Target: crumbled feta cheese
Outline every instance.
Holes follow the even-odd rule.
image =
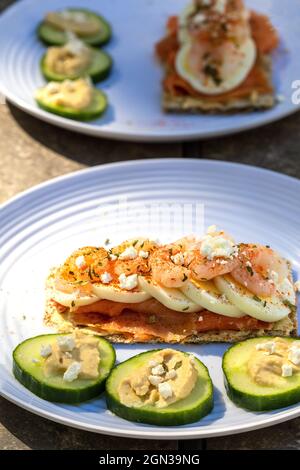
[[[219,13],[222,14],[224,14],[226,9],[227,0],[216,0],[214,7],[214,10]]]
[[[75,348],[75,341],[73,337],[74,336],[68,335],[66,336],[59,336],[57,339],[57,341],[59,348],[62,352],[71,351]]]
[[[177,377],[177,373],[175,369],[172,369],[166,373],[165,378],[167,380],[171,379],[171,380]]]
[[[299,348],[295,348],[291,347],[289,351],[288,358],[292,363],[296,365],[300,365],[300,350]]]
[[[75,265],[80,269],[84,268],[86,267],[86,263],[85,258],[82,254],[81,256],[78,256],[75,261]]]
[[[195,360],[195,356],[192,354],[190,354],[189,360],[190,358],[190,363],[194,365],[196,363]]]
[[[148,379],[150,383],[151,384],[156,387],[163,381],[162,377],[161,377],[157,375],[150,375],[148,378]]]
[[[67,382],[71,382],[78,378],[79,373],[81,369],[81,365],[80,363],[75,361],[67,368],[63,376],[63,380]]]
[[[126,260],[135,259],[137,256],[137,251],[133,246],[129,246],[120,254],[119,258],[122,260]]]
[[[148,251],[140,250],[138,254],[139,256],[145,259],[147,259],[149,257],[149,253]]]
[[[73,32],[69,31],[67,31],[67,36],[68,42],[64,45],[64,49],[65,49],[72,54],[76,56],[81,54],[87,50],[85,43],[78,38],[77,37]]]
[[[170,257],[174,264],[179,265],[183,265],[184,263],[184,257],[182,253],[180,252]]]
[[[158,366],[159,362],[155,361],[155,359],[151,359],[151,361],[149,361],[149,367],[153,367]]]
[[[269,275],[272,281],[276,284],[278,282],[279,276],[277,272],[273,270],[272,269],[269,273]]]
[[[167,382],[163,382],[158,385],[158,390],[163,399],[167,399],[171,397],[172,397],[173,393],[171,385]]]
[[[63,19],[68,20],[74,21],[77,23],[82,23],[86,22],[87,18],[85,12],[73,11],[66,10],[62,10],[59,14]]]
[[[206,235],[202,241],[200,250],[201,254],[211,260],[216,257],[222,257],[229,258],[235,254],[236,248],[231,241],[227,239],[222,236],[214,236]]]
[[[216,232],[217,230],[217,226],[215,225],[210,225],[207,229],[207,234],[211,234]]]
[[[159,362],[155,360],[150,360],[149,363],[149,367],[154,367],[160,364],[159,363]]]
[[[202,24],[206,19],[206,17],[203,13],[200,13],[196,14],[193,18],[193,23],[196,25]]]
[[[117,260],[118,257],[114,254],[110,254],[110,256],[109,254],[110,260],[114,261]]]
[[[293,369],[291,365],[289,364],[283,364],[282,367],[282,377],[288,377],[292,376],[293,372]]]
[[[138,279],[137,274],[134,274],[127,276],[123,273],[119,276],[120,287],[123,289],[127,290],[131,290],[138,286]]]
[[[153,367],[151,371],[152,375],[162,375],[166,372],[165,371],[164,367],[160,364],[158,365],[154,367]]]
[[[296,298],[295,293],[292,282],[287,278],[285,278],[277,287],[279,292],[281,295],[283,299],[289,301],[292,305],[296,304]]]
[[[56,82],[51,81],[46,85],[45,90],[50,94],[55,94],[59,92],[60,91],[60,87],[58,83]]]
[[[263,350],[267,352],[269,354],[273,354],[275,351],[276,347],[276,343],[272,341],[271,341],[264,343],[260,343],[256,345],[256,350]]]
[[[198,319],[198,321],[202,322],[203,320],[203,316],[199,316]]]
[[[107,284],[111,282],[113,278],[112,277],[109,272],[104,272],[100,277],[102,283]]]
[[[52,354],[52,348],[50,344],[45,344],[47,345],[43,345],[41,346],[40,355],[45,358],[46,358]]]

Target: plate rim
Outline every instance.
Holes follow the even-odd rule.
[[[103,171],[110,168],[126,166],[132,166],[141,164],[150,165],[160,163],[169,162],[170,164],[185,163],[208,164],[217,165],[232,166],[233,168],[240,167],[259,173],[265,173],[272,174],[278,178],[285,180],[291,180],[300,185],[300,179],[296,177],[271,169],[254,165],[250,165],[246,163],[222,160],[197,157],[170,157],[142,158],[137,157],[136,159],[132,160],[117,161],[115,162],[99,164],[89,167],[81,168],[61,175],[55,176],[49,179],[36,184],[19,192],[0,204],[0,210],[4,209],[11,204],[28,195],[40,189],[44,189],[50,185],[63,181],[66,179],[71,179],[76,176],[81,176],[82,174]]]
[[[269,415],[263,411],[259,416],[261,418],[252,424],[247,423],[239,425],[228,425],[224,427],[213,426],[211,430],[205,426],[195,429],[184,429],[179,426],[170,428],[176,432],[161,431],[157,426],[157,430],[143,429],[134,430],[128,429],[119,429],[115,431],[112,427],[104,427],[100,425],[89,424],[66,417],[61,417],[59,413],[45,410],[35,405],[23,401],[19,398],[11,395],[3,390],[0,383],[0,395],[9,401],[26,410],[40,416],[55,422],[75,428],[106,435],[124,437],[150,439],[176,440],[208,438],[228,435],[251,431],[267,427],[284,422],[297,417],[300,415],[300,404],[290,410],[284,410],[274,415]],[[269,174],[286,181],[292,180],[300,185],[300,179],[268,169],[254,166],[242,163],[230,162],[220,160],[216,160],[189,158],[157,158],[155,159],[145,159],[116,162],[99,165],[82,169],[58,176],[34,186],[16,195],[0,205],[0,209],[7,209],[11,205],[30,194],[56,184],[56,183],[91,173],[95,173],[111,169],[114,171],[120,167],[151,165],[155,166],[159,163],[169,163],[179,165],[195,165],[201,167],[201,165],[222,166],[237,168],[241,168],[245,171],[249,170],[255,172],[262,174]]]
[[[204,133],[198,132],[192,129],[188,131],[178,132],[178,129],[168,132],[168,134],[159,134],[156,130],[148,132],[142,129],[112,130],[107,129],[103,130],[101,125],[97,126],[51,114],[27,102],[21,98],[16,97],[14,93],[8,90],[0,80],[0,91],[6,98],[10,102],[23,111],[36,118],[55,126],[86,135],[90,135],[99,138],[103,138],[135,142],[174,142],[200,140],[204,140],[237,134],[267,125],[285,118],[295,113],[300,110],[300,104],[295,104],[290,108],[283,111],[279,114],[272,115],[266,118],[264,116],[263,110],[258,121],[246,123],[235,128],[215,130],[210,130]],[[5,17],[13,14],[17,14],[19,8],[31,0],[23,0],[5,8],[0,15],[0,22],[5,21]]]

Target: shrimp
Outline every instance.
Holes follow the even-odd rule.
[[[207,281],[213,279],[214,277],[226,274],[232,271],[238,264],[237,257],[237,249],[232,238],[223,231],[211,230],[204,238],[200,239],[193,237],[187,237],[180,240],[180,242],[185,249],[184,257],[185,259],[185,266],[189,269],[191,278],[201,281]],[[214,244],[214,249],[219,251],[219,256],[210,257],[205,253],[204,248],[207,241]],[[232,253],[230,256],[222,256],[224,249],[224,242]]]
[[[232,270],[231,275],[235,280],[244,286],[257,296],[268,297],[268,296],[277,295],[277,285],[289,276],[287,262],[277,254],[274,250],[267,246],[250,244],[241,244],[240,247],[238,259],[238,266]]]
[[[174,243],[166,245],[156,250],[150,258],[150,266],[153,280],[166,287],[171,288],[178,288],[183,286],[185,282],[189,277],[189,271],[184,265],[184,256],[182,250],[182,245]]]
[[[156,250],[158,246],[156,242],[147,239],[139,238],[141,239],[128,240],[110,250],[110,258],[114,260],[114,271],[118,276],[124,273],[127,275],[148,273],[150,271],[149,260],[151,254]]]

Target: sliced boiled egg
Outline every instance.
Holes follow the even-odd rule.
[[[214,281],[217,287],[229,300],[233,304],[239,309],[250,316],[262,321],[269,322],[276,322],[288,316],[290,312],[290,310],[279,297],[275,296],[265,298],[256,296],[242,285],[238,283],[229,275],[215,277]]]
[[[176,69],[178,74],[183,78],[196,90],[204,94],[211,95],[219,94],[230,91],[240,85],[245,79],[253,66],[256,59],[256,47],[253,39],[249,37],[242,44],[238,46],[233,43],[228,42],[218,51],[207,52],[206,46],[191,40],[185,41],[182,45],[176,56]],[[211,63],[202,58],[210,55],[214,59]],[[218,65],[211,65],[217,63]]]
[[[239,318],[246,315],[244,313],[227,299],[226,295],[222,294],[212,281],[202,281],[188,280],[185,284],[180,290],[189,298],[194,302],[200,305],[204,308],[212,312],[226,316]]]
[[[68,293],[53,289],[51,292],[51,298],[58,303],[64,306],[68,307],[72,307],[74,308],[92,304],[93,303],[97,302],[98,298],[97,295],[92,294],[90,295],[82,293],[77,293],[76,291],[72,292],[68,292]]]
[[[156,299],[165,306],[170,309],[175,311],[184,312],[198,312],[202,310],[202,307],[191,300],[182,293],[179,289],[173,288],[168,288],[160,285],[148,277],[140,276],[139,279],[139,283],[140,287],[150,295]]]
[[[95,295],[99,298],[116,302],[125,303],[139,303],[147,300],[152,296],[141,288],[139,287],[132,290],[127,290],[121,289],[119,285],[115,283],[108,284],[94,283],[92,286],[92,290]]]

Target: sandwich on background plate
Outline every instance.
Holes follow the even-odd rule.
[[[175,343],[232,342],[263,335],[286,336],[297,336],[296,298],[290,263],[268,246],[250,243],[236,244],[228,234],[211,225],[203,238],[185,237],[171,244],[162,245],[147,239],[129,240],[111,249],[89,246],[75,251],[62,265],[51,270],[46,285],[47,298],[45,317],[46,324],[55,327],[63,333],[77,328],[103,336],[116,343],[156,343],[160,342]]]
[[[173,16],[168,19],[166,36],[156,44],[156,54],[164,68],[162,107],[165,111],[186,112],[237,112],[245,110],[272,108],[275,104],[276,100],[272,83],[272,62],[271,53],[278,45],[279,39],[277,33],[267,16],[248,10],[242,0],[193,0],[179,16]]]

